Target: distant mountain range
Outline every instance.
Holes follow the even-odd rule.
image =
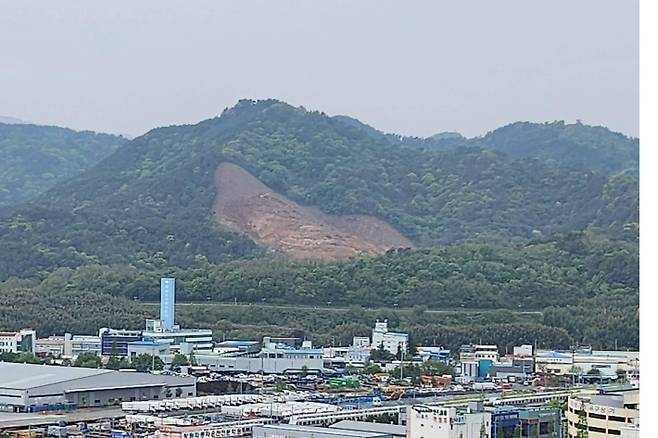
[[[31,122],[25,121],[17,118],[6,116],[1,116],[0,114],[0,123],[9,124],[32,124]]]
[[[559,233],[586,230],[617,239],[636,239],[638,218],[638,141],[602,128],[558,122],[541,124],[516,123],[471,140],[450,132],[424,139],[385,134],[346,116],[332,117],[294,107],[275,100],[256,101],[244,100],[218,117],[192,125],[158,128],[130,141],[115,136],[28,125],[0,125],[0,149],[6,157],[0,183],[6,208],[0,223],[0,245],[13,255],[0,257],[0,275],[33,275],[62,266],[77,266],[92,263],[146,263],[167,266],[194,266],[202,260],[214,263],[262,254],[268,248],[282,250],[265,242],[249,224],[272,212],[256,205],[242,228],[231,227],[216,214],[216,172],[220,163],[231,162],[258,179],[272,193],[300,206],[313,207],[325,215],[359,215],[375,218],[419,247],[469,241],[508,245],[525,243]],[[296,226],[297,230],[321,226],[315,222]],[[317,236],[304,244],[322,246]],[[308,239],[307,233],[296,233],[292,239]],[[325,238],[341,239],[342,229]]]
[[[127,141],[123,138],[111,135],[88,132],[79,132],[63,128],[48,126],[41,126],[17,122],[12,124],[0,123],[0,153],[2,157],[0,161],[0,209],[19,204],[45,192],[56,184],[77,175],[101,161]]]

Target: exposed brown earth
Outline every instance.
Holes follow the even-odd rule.
[[[232,163],[220,163],[215,174],[216,194],[214,209],[217,219],[220,223],[235,231],[246,233],[259,243],[298,259],[338,260],[355,256],[381,254],[392,248],[405,248],[414,247],[411,242],[386,222],[370,216],[362,215],[348,215],[340,216],[323,213],[318,208],[302,206],[275,192],[268,187],[247,171]]]

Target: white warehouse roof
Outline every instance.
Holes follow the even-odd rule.
[[[65,384],[65,390],[85,390],[109,388],[125,388],[143,386],[194,384],[196,380],[192,377],[182,377],[134,372],[124,372],[102,369],[97,369],[57,366],[0,362],[0,389],[28,390],[44,386]]]
[[[68,367],[31,364],[0,362],[0,388],[22,390],[88,377],[112,372],[112,370]]]

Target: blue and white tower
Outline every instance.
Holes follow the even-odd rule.
[[[174,326],[175,291],[175,278],[161,278],[161,294],[160,319],[162,320],[165,331],[172,331]]]

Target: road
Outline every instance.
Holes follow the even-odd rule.
[[[236,307],[265,307],[273,309],[290,310],[317,310],[343,312],[351,310],[353,307],[331,306],[284,305],[261,303],[256,304],[250,303],[232,303],[205,301],[207,302],[177,302],[176,306],[186,307],[201,306]],[[532,315],[541,316],[544,314],[540,311],[523,311],[507,309],[493,309],[465,308],[461,308],[438,309],[428,309],[424,312],[431,314],[475,313],[486,313],[503,310],[507,310],[518,315]],[[413,308],[392,306],[394,307],[362,308],[358,308],[366,312],[375,312],[384,310],[405,311],[413,310]],[[160,302],[146,301],[137,301],[145,306],[160,306]]]

